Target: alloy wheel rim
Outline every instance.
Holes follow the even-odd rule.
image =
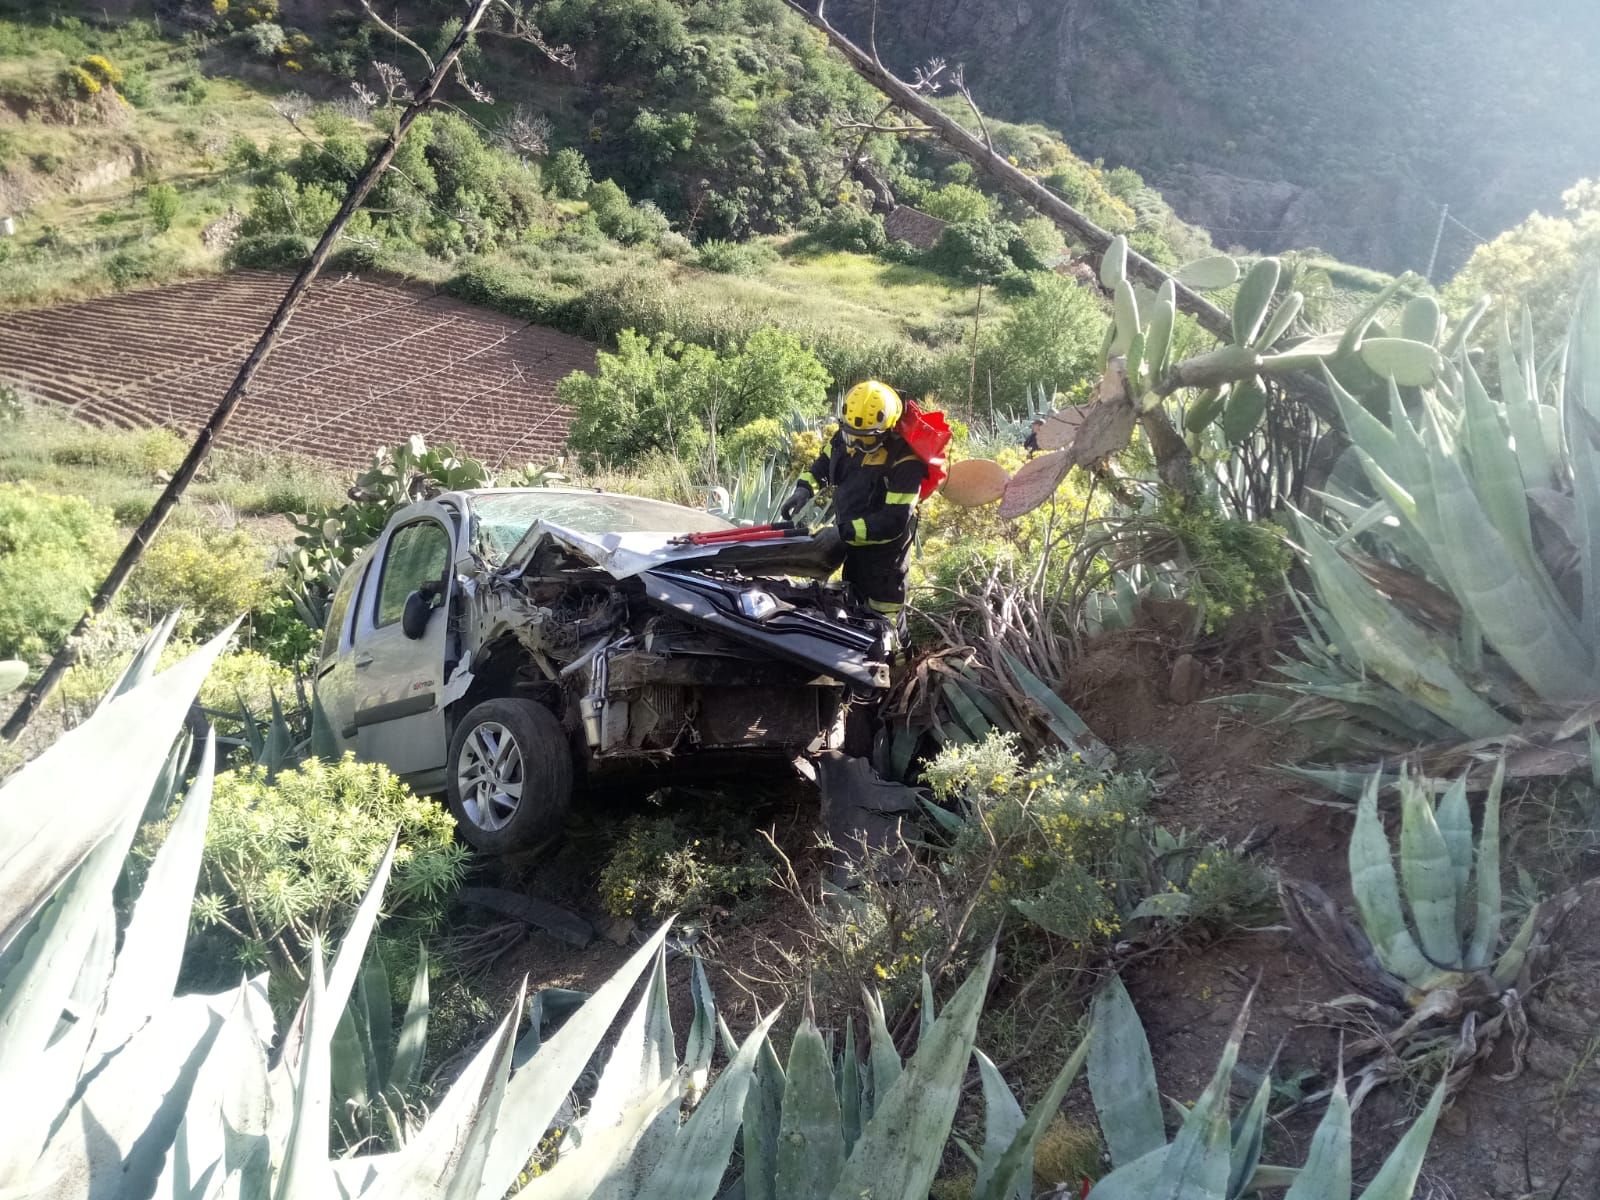
[[[464,813],[474,826],[486,831],[496,831],[505,827],[513,818],[521,804],[524,778],[522,754],[514,736],[504,724],[486,720],[474,728],[465,739],[458,763],[458,784]]]

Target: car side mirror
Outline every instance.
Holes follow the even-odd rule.
[[[419,589],[411,592],[406,599],[401,619],[402,631],[409,640],[419,640],[424,636],[437,600],[437,592]]]

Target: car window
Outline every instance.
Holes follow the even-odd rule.
[[[450,538],[444,527],[431,520],[422,520],[399,528],[390,538],[379,589],[376,625],[381,628],[400,620],[408,595],[426,583],[442,581],[450,564]]]
[[[585,534],[641,532],[677,533],[708,532],[733,528],[728,521],[703,511],[641,497],[539,489],[525,491],[484,494],[472,498],[480,538],[491,561],[501,563],[535,522],[542,520]]]
[[[330,604],[320,656],[324,661],[334,656],[338,650],[346,616],[350,608],[351,599],[356,589],[358,572],[353,568],[346,571],[335,592]]]

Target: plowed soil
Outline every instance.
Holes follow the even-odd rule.
[[[578,338],[462,303],[424,286],[344,275],[314,285],[222,437],[223,445],[293,451],[344,466],[364,464],[376,449],[418,433],[432,441],[447,441],[492,464],[550,460],[563,448],[571,413],[556,401],[556,382],[574,370],[593,370],[596,348]],[[129,293],[63,307],[0,315],[0,380],[40,400],[67,406],[92,423],[116,426],[166,425],[185,435],[197,431],[228,387],[286,291],[290,276],[273,272],[240,272],[152,291]]]

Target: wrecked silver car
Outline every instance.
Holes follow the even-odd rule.
[[[850,603],[842,586],[825,582],[840,559],[837,539],[796,529],[745,532],[706,512],[632,496],[539,487],[449,493],[403,508],[344,576],[334,596],[314,680],[319,709],[338,748],[387,765],[424,794],[445,793],[465,839],[483,851],[502,854],[547,838],[558,829],[574,792],[603,779],[691,766],[700,773],[753,755],[784,758],[838,744],[850,698],[873,696],[888,687],[889,632],[870,613]]]

